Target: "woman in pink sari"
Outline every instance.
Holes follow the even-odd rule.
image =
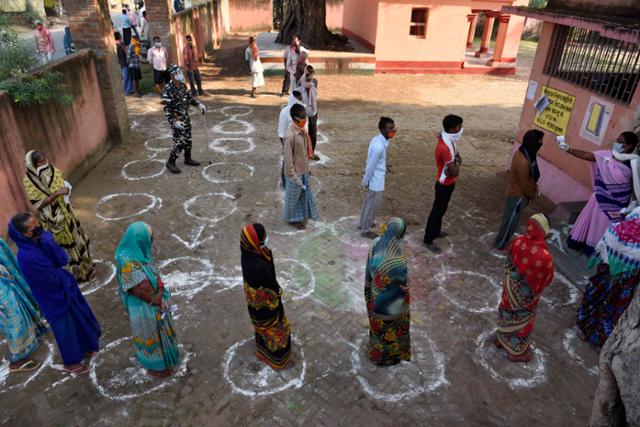
[[[635,154],[638,144],[638,136],[632,132],[622,132],[613,145],[613,150],[604,150],[589,152],[570,148],[560,136],[558,141],[560,148],[575,157],[592,162],[594,179],[594,191],[572,228],[568,241],[568,246],[573,249],[590,255],[610,225],[623,220],[625,211],[629,205],[632,195],[635,191],[635,200],[640,199],[639,156]]]

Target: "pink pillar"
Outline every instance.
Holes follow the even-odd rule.
[[[495,12],[486,12],[484,25],[480,48],[475,54],[476,57],[480,57],[483,53],[484,54],[488,52],[495,18],[498,14]]]
[[[467,47],[469,48],[473,46],[474,38],[475,33],[477,24],[477,15],[475,14],[468,14],[467,17],[469,23],[469,27],[467,41]]]
[[[509,21],[510,21],[510,15],[504,15],[500,14],[498,20],[499,18],[499,23],[497,32],[496,41],[493,57],[489,62],[491,63],[496,62],[500,62],[502,58],[507,37]]]

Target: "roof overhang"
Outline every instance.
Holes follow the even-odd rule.
[[[634,43],[640,43],[640,20],[633,18],[614,17],[581,15],[573,11],[547,9],[540,9],[518,6],[502,6],[502,13],[518,15],[536,19],[548,22],[591,30],[599,32],[604,37]]]

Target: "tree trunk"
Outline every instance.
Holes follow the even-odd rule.
[[[326,0],[286,0],[284,16],[276,42],[284,44],[289,44],[293,36],[297,35],[300,39],[303,45],[315,49],[334,50],[343,49],[346,47],[348,39],[340,35],[334,34],[329,31],[326,25]]]

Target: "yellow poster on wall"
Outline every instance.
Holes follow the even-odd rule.
[[[576,97],[567,93],[557,90],[547,86],[542,86],[541,96],[545,96],[549,103],[544,110],[536,112],[534,122],[536,125],[557,135],[566,135],[569,121],[572,110],[575,104]]]

